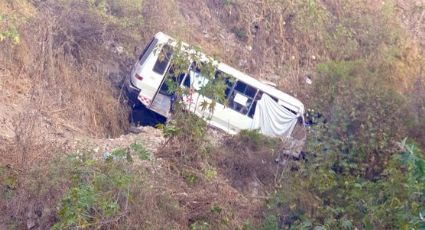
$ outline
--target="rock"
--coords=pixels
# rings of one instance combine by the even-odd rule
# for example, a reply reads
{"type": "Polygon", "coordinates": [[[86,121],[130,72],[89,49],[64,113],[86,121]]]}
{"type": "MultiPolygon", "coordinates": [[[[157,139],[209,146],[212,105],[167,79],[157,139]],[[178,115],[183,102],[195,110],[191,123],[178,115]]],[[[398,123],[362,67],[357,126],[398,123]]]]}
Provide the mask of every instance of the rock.
{"type": "Polygon", "coordinates": [[[143,127],[139,126],[139,127],[132,124],[131,124],[129,128],[129,132],[134,134],[138,134],[144,131],[143,127]]]}
{"type": "Polygon", "coordinates": [[[124,47],[122,46],[116,46],[115,49],[118,54],[122,54],[124,51],[124,47]]]}
{"type": "Polygon", "coordinates": [[[30,230],[30,229],[34,229],[37,225],[36,221],[33,219],[28,219],[27,222],[27,229],[30,230]]]}
{"type": "Polygon", "coordinates": [[[251,194],[251,196],[255,196],[254,197],[259,195],[259,193],[260,183],[257,181],[255,180],[249,183],[249,187],[251,194]]]}
{"type": "Polygon", "coordinates": [[[305,82],[310,85],[312,84],[312,80],[310,76],[308,74],[305,78],[305,82]]]}

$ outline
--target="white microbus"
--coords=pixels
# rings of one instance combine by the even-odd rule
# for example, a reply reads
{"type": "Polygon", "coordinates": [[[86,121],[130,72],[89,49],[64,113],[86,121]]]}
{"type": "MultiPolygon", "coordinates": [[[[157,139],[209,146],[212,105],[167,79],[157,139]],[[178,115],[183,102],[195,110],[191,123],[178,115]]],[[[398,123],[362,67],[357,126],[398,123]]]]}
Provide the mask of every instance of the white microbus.
{"type": "MultiPolygon", "coordinates": [[[[197,68],[188,67],[188,72],[175,78],[181,87],[191,89],[192,94],[183,98],[188,109],[199,117],[206,118],[209,124],[231,134],[235,134],[241,130],[246,129],[250,130],[257,129],[264,134],[270,136],[290,136],[298,120],[303,120],[304,106],[299,100],[277,89],[270,84],[251,77],[223,63],[217,63],[215,75],[226,76],[224,80],[226,84],[225,98],[227,102],[223,104],[216,102],[213,111],[201,108],[204,101],[209,103],[213,100],[199,94],[198,90],[208,83],[208,79],[204,77],[197,68]]],[[[173,56],[173,46],[177,45],[174,39],[159,31],[145,48],[132,70],[130,78],[126,78],[125,87],[129,100],[133,105],[140,104],[167,119],[171,116],[172,96],[168,92],[165,82],[166,76],[173,73],[170,63],[173,56]]]]}

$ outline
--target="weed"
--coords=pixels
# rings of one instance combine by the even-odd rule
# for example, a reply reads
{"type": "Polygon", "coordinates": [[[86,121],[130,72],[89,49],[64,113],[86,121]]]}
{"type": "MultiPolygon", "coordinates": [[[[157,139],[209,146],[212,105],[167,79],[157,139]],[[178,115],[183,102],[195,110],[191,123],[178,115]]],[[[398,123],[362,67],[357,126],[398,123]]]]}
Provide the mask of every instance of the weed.
{"type": "Polygon", "coordinates": [[[260,130],[243,130],[239,133],[239,137],[243,143],[249,143],[249,146],[251,146],[257,149],[265,146],[270,148],[274,148],[278,145],[280,140],[276,138],[272,138],[265,136],[258,131],[260,130]]]}
{"type": "Polygon", "coordinates": [[[256,228],[256,227],[249,218],[248,220],[247,220],[243,223],[242,230],[255,230],[256,228]]]}
{"type": "Polygon", "coordinates": [[[193,230],[207,230],[211,229],[209,224],[207,223],[209,222],[202,221],[198,221],[190,225],[190,229],[193,230]]]}
{"type": "Polygon", "coordinates": [[[211,207],[211,211],[212,213],[217,215],[221,213],[223,209],[219,206],[219,205],[215,204],[211,207]]]}
{"type": "Polygon", "coordinates": [[[110,157],[109,157],[105,160],[120,160],[124,159],[128,161],[129,162],[133,162],[133,160],[130,153],[127,149],[122,148],[118,148],[118,149],[113,150],[110,157]]]}
{"type": "Polygon", "coordinates": [[[146,150],[142,144],[138,143],[134,143],[130,145],[130,147],[136,154],[139,158],[141,160],[151,160],[151,155],[148,150],[146,150]]]}
{"type": "Polygon", "coordinates": [[[8,40],[12,42],[12,44],[16,45],[20,43],[21,37],[20,39],[20,34],[17,28],[17,19],[14,17],[7,16],[0,13],[0,42],[5,41],[3,40],[8,40]]]}
{"type": "Polygon", "coordinates": [[[275,229],[277,223],[285,224],[277,227],[284,229],[320,228],[329,229],[351,229],[358,228],[383,229],[418,228],[424,225],[425,221],[419,221],[417,217],[425,207],[420,203],[425,198],[421,195],[417,196],[413,195],[417,191],[423,190],[425,174],[421,169],[425,163],[423,156],[414,145],[404,141],[399,144],[403,147],[401,153],[395,153],[385,166],[384,175],[378,179],[371,181],[355,174],[360,166],[348,160],[338,158],[338,152],[319,153],[316,157],[308,156],[307,161],[299,165],[300,170],[288,173],[282,179],[287,186],[277,191],[267,204],[268,210],[264,220],[264,226],[272,226],[268,229],[275,229]],[[396,201],[405,200],[405,202],[393,202],[396,201]],[[342,197],[336,194],[345,194],[342,197]],[[363,214],[368,211],[368,215],[363,214]]]}
{"type": "Polygon", "coordinates": [[[278,226],[278,221],[276,215],[272,214],[270,214],[265,217],[264,223],[262,228],[265,230],[274,230],[279,229],[278,226]]]}
{"type": "Polygon", "coordinates": [[[232,30],[232,32],[237,36],[235,37],[241,41],[246,42],[248,38],[247,34],[245,30],[241,28],[234,27],[232,30]]]}
{"type": "Polygon", "coordinates": [[[329,139],[329,144],[334,140],[335,147],[347,153],[344,157],[353,158],[364,163],[365,174],[369,177],[380,172],[386,161],[390,158],[394,144],[391,140],[400,139],[402,135],[406,134],[404,127],[399,125],[409,119],[407,114],[403,113],[405,104],[404,98],[398,92],[381,82],[382,76],[373,70],[363,61],[351,61],[347,62],[331,62],[322,64],[318,66],[318,71],[322,78],[316,84],[316,92],[322,96],[316,100],[317,110],[321,112],[326,119],[331,122],[326,123],[328,134],[322,135],[321,140],[327,135],[329,139]],[[369,84],[363,84],[366,80],[369,84]],[[379,157],[374,155],[379,153],[379,157]]]}
{"type": "Polygon", "coordinates": [[[235,0],[222,0],[222,3],[225,5],[232,5],[236,3],[235,0]]]}
{"type": "Polygon", "coordinates": [[[10,199],[12,196],[17,187],[18,183],[18,176],[19,176],[18,172],[14,171],[10,166],[1,166],[0,164],[0,199],[10,199]]]}
{"type": "Polygon", "coordinates": [[[217,176],[217,170],[214,168],[210,166],[204,169],[204,175],[206,179],[210,181],[216,178],[217,176]]]}
{"type": "Polygon", "coordinates": [[[168,138],[170,138],[177,135],[180,129],[176,127],[176,126],[171,123],[169,123],[165,125],[163,124],[159,124],[156,126],[157,128],[162,130],[164,136],[168,138]]]}
{"type": "MultiPolygon", "coordinates": [[[[130,186],[133,181],[133,177],[129,175],[124,163],[109,160],[102,162],[97,162],[84,155],[82,157],[78,155],[72,156],[67,160],[73,165],[74,169],[71,175],[73,181],[71,186],[60,202],[58,215],[60,219],[53,227],[53,229],[75,228],[86,228],[92,226],[102,226],[104,222],[117,222],[123,217],[122,213],[126,211],[128,202],[130,195],[128,191],[130,186]]],[[[127,153],[122,149],[113,151],[112,156],[121,157],[126,157],[127,153]]]]}
{"type": "Polygon", "coordinates": [[[183,174],[183,177],[186,183],[190,186],[195,186],[198,181],[198,176],[196,174],[186,171],[185,171],[181,174],[183,174]]]}

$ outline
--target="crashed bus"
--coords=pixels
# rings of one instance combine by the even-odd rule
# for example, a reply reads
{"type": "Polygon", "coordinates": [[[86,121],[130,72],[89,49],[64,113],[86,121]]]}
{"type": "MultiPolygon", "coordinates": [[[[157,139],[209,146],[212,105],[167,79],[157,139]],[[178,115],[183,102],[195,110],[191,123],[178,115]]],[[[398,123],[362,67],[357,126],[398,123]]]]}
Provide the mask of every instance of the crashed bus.
{"type": "MultiPolygon", "coordinates": [[[[183,98],[187,109],[198,116],[206,119],[208,124],[231,134],[235,134],[242,130],[258,130],[265,135],[275,137],[290,136],[299,121],[303,121],[304,105],[297,99],[275,88],[271,83],[258,80],[223,63],[215,64],[215,75],[227,76],[224,79],[226,85],[224,102],[216,102],[213,110],[207,110],[202,106],[206,103],[211,103],[213,99],[200,94],[199,90],[208,83],[208,78],[202,76],[201,71],[192,65],[188,66],[186,73],[180,75],[175,78],[180,87],[187,89],[192,93],[183,98]]],[[[130,75],[126,80],[124,85],[129,99],[132,105],[142,104],[147,109],[161,116],[166,120],[172,116],[173,95],[168,92],[166,84],[166,78],[174,73],[171,65],[173,47],[177,44],[175,40],[166,34],[158,32],[145,48],[133,68],[130,75]]]]}

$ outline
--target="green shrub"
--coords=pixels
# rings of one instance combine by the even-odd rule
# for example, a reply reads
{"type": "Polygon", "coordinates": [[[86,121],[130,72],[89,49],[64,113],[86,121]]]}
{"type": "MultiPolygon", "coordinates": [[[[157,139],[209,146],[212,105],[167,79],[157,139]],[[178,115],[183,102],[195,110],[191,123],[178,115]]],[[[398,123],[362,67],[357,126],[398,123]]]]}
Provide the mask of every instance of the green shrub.
{"type": "Polygon", "coordinates": [[[264,230],[275,230],[279,229],[278,226],[278,220],[276,216],[277,215],[272,214],[268,214],[265,218],[264,222],[263,227],[264,230]]]}
{"type": "Polygon", "coordinates": [[[205,60],[202,55],[199,49],[195,47],[183,47],[179,41],[173,51],[173,57],[170,64],[173,69],[173,73],[167,75],[165,80],[169,93],[173,94],[176,100],[173,104],[173,114],[170,121],[165,125],[158,126],[163,130],[164,135],[169,139],[166,143],[178,143],[179,147],[177,152],[186,162],[190,161],[192,164],[198,159],[202,158],[205,154],[207,146],[205,141],[208,122],[211,118],[215,108],[216,102],[225,102],[225,91],[226,85],[224,81],[225,76],[215,76],[216,67],[218,63],[211,59],[205,60]],[[193,98],[196,108],[191,104],[188,105],[184,98],[191,98],[191,90],[187,88],[182,88],[176,80],[176,76],[180,76],[188,71],[189,66],[198,69],[201,75],[206,78],[208,83],[200,87],[196,92],[201,96],[193,98]],[[201,114],[200,117],[191,112],[196,109],[201,114]],[[212,100],[209,102],[200,98],[204,96],[212,100]],[[194,52],[185,52],[186,48],[194,52]]]}
{"type": "Polygon", "coordinates": [[[264,146],[272,148],[274,148],[278,146],[280,140],[277,138],[272,138],[264,135],[259,132],[259,130],[241,130],[238,135],[239,138],[242,143],[246,144],[254,149],[258,149],[264,147],[264,146]]]}
{"type": "Polygon", "coordinates": [[[246,42],[248,38],[248,36],[245,30],[241,28],[234,27],[232,30],[232,32],[237,36],[235,37],[241,41],[246,42]]]}
{"type": "Polygon", "coordinates": [[[111,225],[118,223],[120,219],[124,217],[130,198],[129,189],[134,180],[132,174],[129,173],[126,161],[120,160],[126,158],[127,152],[121,148],[112,152],[112,157],[104,161],[98,161],[91,159],[91,157],[85,154],[70,155],[67,160],[71,163],[73,169],[71,173],[72,183],[67,192],[61,200],[59,204],[59,212],[58,210],[59,221],[52,227],[55,229],[100,227],[106,224],[111,225]],[[118,158],[113,159],[114,156],[118,158]]]}
{"type": "Polygon", "coordinates": [[[214,204],[211,208],[211,212],[214,214],[218,214],[217,215],[221,213],[223,210],[218,204],[214,204]]]}
{"type": "Polygon", "coordinates": [[[0,12],[0,42],[5,41],[3,40],[8,40],[12,42],[12,44],[19,44],[21,39],[20,34],[17,28],[17,19],[13,17],[2,15],[0,12]]]}
{"type": "Polygon", "coordinates": [[[217,171],[214,167],[210,166],[206,166],[208,167],[204,168],[203,173],[204,173],[204,177],[209,181],[210,181],[216,178],[217,176],[217,171]]]}
{"type": "Polygon", "coordinates": [[[400,94],[389,86],[379,72],[375,71],[364,61],[342,61],[340,62],[327,62],[318,66],[318,73],[320,77],[316,84],[315,95],[321,95],[315,98],[316,110],[320,112],[326,120],[326,129],[322,129],[321,139],[326,139],[329,148],[333,148],[340,153],[340,157],[350,158],[353,162],[363,164],[363,172],[371,178],[382,170],[393,151],[395,140],[399,140],[406,132],[404,126],[409,119],[406,109],[406,101],[400,94]]]}
{"type": "Polygon", "coordinates": [[[282,179],[286,186],[275,193],[272,199],[268,200],[266,207],[268,211],[264,221],[264,226],[275,226],[279,229],[309,229],[314,228],[331,229],[422,229],[425,225],[423,217],[425,209],[425,156],[416,146],[403,141],[400,145],[404,149],[399,153],[394,153],[384,169],[380,178],[373,181],[368,180],[352,173],[359,166],[351,165],[349,161],[337,159],[337,153],[321,153],[315,156],[308,155],[307,161],[298,165],[299,171],[288,171],[282,179]],[[339,165],[345,166],[341,169],[339,165]]]}
{"type": "Polygon", "coordinates": [[[134,143],[130,145],[131,149],[136,153],[140,160],[151,160],[151,155],[148,150],[146,150],[142,144],[138,143],[134,143]]]}
{"type": "Polygon", "coordinates": [[[207,230],[211,229],[210,225],[207,222],[203,221],[197,221],[190,225],[190,229],[193,230],[207,230]]]}
{"type": "Polygon", "coordinates": [[[184,171],[182,174],[183,177],[185,181],[189,186],[193,186],[197,183],[199,178],[198,177],[197,175],[193,173],[188,171],[184,171]]]}
{"type": "Polygon", "coordinates": [[[12,197],[13,193],[17,186],[18,182],[18,175],[19,177],[18,171],[14,170],[12,167],[8,166],[4,166],[0,165],[0,200],[5,199],[9,199],[12,197]]]}

